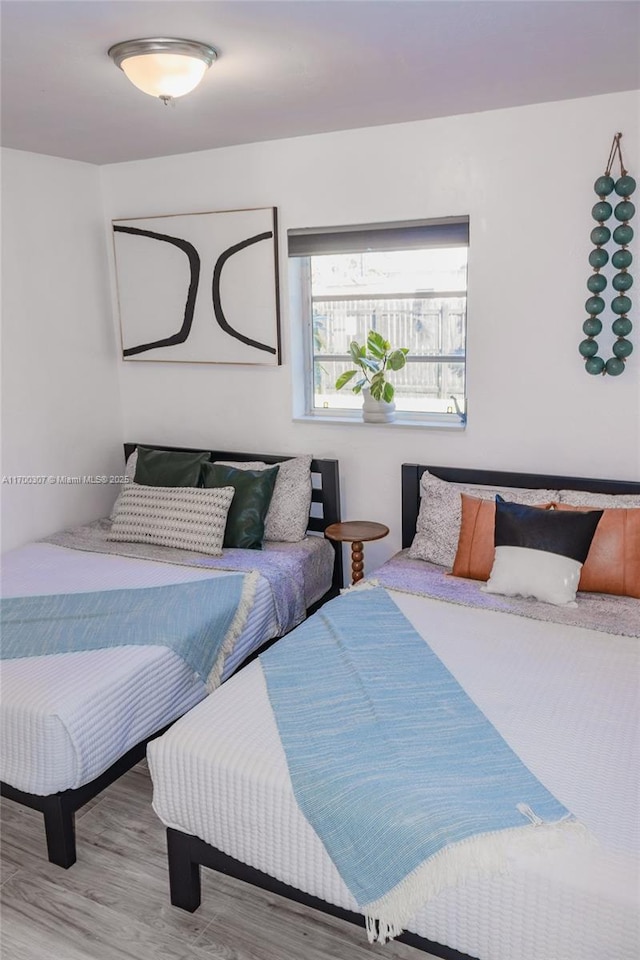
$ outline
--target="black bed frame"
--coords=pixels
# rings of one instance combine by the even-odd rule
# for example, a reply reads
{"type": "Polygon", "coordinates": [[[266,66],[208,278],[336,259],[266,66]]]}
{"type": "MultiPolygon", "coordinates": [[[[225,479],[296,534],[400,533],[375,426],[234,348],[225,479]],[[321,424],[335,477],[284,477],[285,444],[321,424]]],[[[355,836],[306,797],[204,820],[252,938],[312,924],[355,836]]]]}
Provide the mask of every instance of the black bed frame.
{"type": "Polygon", "coordinates": [[[557,490],[566,489],[608,494],[629,494],[638,495],[640,491],[640,482],[568,477],[553,475],[509,472],[408,464],[403,464],[401,469],[402,473],[402,548],[410,547],[414,537],[420,505],[420,483],[422,475],[427,469],[432,475],[449,482],[466,483],[504,487],[514,487],[557,490]]]}
{"type": "Polygon", "coordinates": [[[75,812],[145,757],[148,742],[164,733],[169,727],[165,726],[134,746],[111,766],[94,780],[77,788],[43,796],[24,792],[4,782],[0,782],[0,792],[2,796],[43,813],[48,857],[50,862],[64,868],[71,867],[76,860],[75,812]]]}
{"type": "MultiPolygon", "coordinates": [[[[286,898],[364,927],[365,921],[361,914],[346,910],[275,879],[271,876],[228,856],[199,838],[167,828],[167,845],[171,904],[190,912],[196,911],[201,901],[200,866],[205,866],[286,898]]],[[[425,470],[444,480],[454,482],[530,488],[567,489],[613,494],[640,494],[640,483],[609,480],[598,480],[547,475],[403,464],[401,469],[402,483],[402,547],[409,547],[415,533],[420,504],[420,480],[425,470]]],[[[448,946],[430,941],[406,930],[395,939],[444,960],[471,960],[475,959],[448,946]]]]}
{"type": "MultiPolygon", "coordinates": [[[[205,866],[225,875],[241,880],[259,888],[359,926],[365,927],[365,919],[363,915],[337,906],[284,883],[225,854],[196,837],[167,827],[167,840],[171,904],[192,913],[201,905],[200,865],[205,866]]],[[[406,930],[394,939],[445,960],[475,960],[447,946],[432,942],[406,930]]]]}
{"type": "MultiPolygon", "coordinates": [[[[165,732],[165,727],[139,742],[94,780],[80,787],[44,796],[24,792],[4,782],[0,782],[0,795],[43,813],[48,856],[49,861],[67,869],[76,862],[75,812],[146,756],[147,743],[165,732]]],[[[311,472],[314,479],[308,532],[322,535],[327,526],[341,520],[338,460],[314,459],[311,464],[311,472]],[[320,510],[314,509],[314,504],[320,504],[320,510]],[[322,516],[315,516],[318,511],[322,516]]],[[[333,578],[330,590],[308,609],[307,615],[312,614],[324,603],[338,595],[343,585],[343,569],[341,544],[331,542],[335,553],[333,578]]],[[[211,451],[211,460],[260,461],[272,464],[280,463],[293,457],[240,453],[233,451],[211,451]]],[[[171,451],[184,451],[192,448],[148,444],[156,449],[171,451]]],[[[127,442],[124,446],[126,461],[137,445],[127,442]]]]}

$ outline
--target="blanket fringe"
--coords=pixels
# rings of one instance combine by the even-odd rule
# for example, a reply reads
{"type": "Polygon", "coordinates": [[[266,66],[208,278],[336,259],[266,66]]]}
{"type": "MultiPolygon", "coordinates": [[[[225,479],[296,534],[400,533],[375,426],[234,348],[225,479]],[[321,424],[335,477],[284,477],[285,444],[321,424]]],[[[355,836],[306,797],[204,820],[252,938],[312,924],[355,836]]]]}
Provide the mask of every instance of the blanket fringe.
{"type": "Polygon", "coordinates": [[[232,650],[246,624],[247,619],[254,602],[258,579],[260,575],[256,570],[244,575],[241,597],[232,622],[222,644],[217,658],[207,678],[207,689],[209,693],[213,692],[220,684],[225,661],[227,656],[232,650]]]}
{"type": "Polygon", "coordinates": [[[375,589],[380,585],[376,579],[371,579],[367,578],[343,588],[339,591],[342,595],[356,590],[360,591],[368,589],[375,589]]]}
{"type": "Polygon", "coordinates": [[[488,876],[506,872],[510,860],[524,853],[546,852],[557,847],[572,836],[580,842],[594,842],[584,825],[570,817],[555,823],[545,823],[525,804],[519,804],[517,809],[533,822],[523,826],[472,837],[439,851],[420,865],[384,896],[364,906],[367,935],[370,943],[384,943],[402,933],[409,921],[422,906],[445,889],[459,885],[472,876],[488,876]]]}

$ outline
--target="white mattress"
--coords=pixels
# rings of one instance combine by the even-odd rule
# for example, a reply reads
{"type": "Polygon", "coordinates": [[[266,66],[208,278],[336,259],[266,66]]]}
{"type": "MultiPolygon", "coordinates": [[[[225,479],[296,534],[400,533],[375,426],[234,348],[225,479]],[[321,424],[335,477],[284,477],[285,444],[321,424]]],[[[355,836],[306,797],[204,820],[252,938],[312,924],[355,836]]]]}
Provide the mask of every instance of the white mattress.
{"type": "MultiPolygon", "coordinates": [[[[421,909],[408,926],[417,934],[483,960],[635,960],[640,953],[638,910],[640,892],[638,800],[640,789],[638,762],[638,640],[456,605],[393,592],[393,598],[505,738],[548,789],[586,824],[598,842],[594,846],[572,845],[513,863],[507,875],[469,878],[465,885],[444,891],[421,909]]],[[[229,681],[149,747],[149,759],[154,785],[154,809],[166,825],[199,837],[228,854],[310,894],[352,910],[358,909],[318,838],[297,807],[259,661],[229,681]]]]}
{"type": "MultiPolygon", "coordinates": [[[[189,710],[207,694],[203,681],[173,652],[164,646],[124,646],[108,649],[2,661],[0,677],[0,779],[25,792],[46,795],[90,782],[135,744],[189,710]]],[[[33,543],[4,556],[2,572],[3,596],[25,596],[163,585],[229,575],[225,572],[71,550],[45,543],[33,543]]],[[[251,651],[279,633],[271,589],[266,580],[258,577],[254,601],[241,634],[225,662],[222,675],[224,681],[251,651]]]]}

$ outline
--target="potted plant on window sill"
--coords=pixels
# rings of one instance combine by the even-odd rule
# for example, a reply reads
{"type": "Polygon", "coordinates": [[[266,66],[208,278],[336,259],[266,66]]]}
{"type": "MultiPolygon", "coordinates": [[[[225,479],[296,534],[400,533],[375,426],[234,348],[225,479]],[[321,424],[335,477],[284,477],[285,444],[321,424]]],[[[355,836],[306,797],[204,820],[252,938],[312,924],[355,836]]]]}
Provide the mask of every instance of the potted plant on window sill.
{"type": "Polygon", "coordinates": [[[368,334],[366,344],[361,345],[356,341],[350,342],[349,353],[356,368],[342,373],[335,382],[335,388],[339,390],[349,383],[354,394],[363,394],[363,418],[365,422],[383,423],[393,421],[395,417],[394,386],[387,378],[388,371],[398,371],[405,366],[408,348],[393,348],[378,331],[370,330],[368,334]],[[354,383],[350,382],[359,374],[363,374],[354,383]]]}

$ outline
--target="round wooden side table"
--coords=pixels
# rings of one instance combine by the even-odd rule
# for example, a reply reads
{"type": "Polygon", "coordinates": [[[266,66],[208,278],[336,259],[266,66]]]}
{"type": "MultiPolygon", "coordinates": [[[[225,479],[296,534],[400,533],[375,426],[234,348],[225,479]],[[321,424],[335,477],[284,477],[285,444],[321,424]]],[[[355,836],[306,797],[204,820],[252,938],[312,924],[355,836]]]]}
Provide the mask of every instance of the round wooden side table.
{"type": "Polygon", "coordinates": [[[363,560],[364,542],[372,541],[384,538],[389,534],[389,528],[381,523],[366,521],[347,521],[332,524],[325,529],[325,536],[335,541],[342,542],[351,542],[351,559],[352,585],[363,579],[364,564],[363,560]]]}

